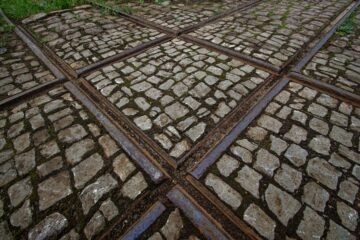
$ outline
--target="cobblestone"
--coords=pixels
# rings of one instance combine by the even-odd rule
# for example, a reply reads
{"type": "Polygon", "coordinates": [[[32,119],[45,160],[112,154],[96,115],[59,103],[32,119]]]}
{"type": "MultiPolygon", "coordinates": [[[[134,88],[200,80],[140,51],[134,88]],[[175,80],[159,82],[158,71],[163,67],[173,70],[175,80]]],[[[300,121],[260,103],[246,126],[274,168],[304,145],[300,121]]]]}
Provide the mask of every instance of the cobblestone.
{"type": "Polygon", "coordinates": [[[105,2],[108,4],[115,7],[126,8],[131,9],[131,14],[141,17],[149,21],[174,30],[178,30],[201,22],[213,16],[215,16],[225,11],[233,8],[242,3],[247,2],[243,0],[238,1],[230,0],[208,1],[210,0],[202,1],[197,1],[199,0],[189,2],[185,1],[171,1],[171,5],[168,1],[158,4],[151,2],[140,3],[136,1],[131,1],[125,4],[110,0],[105,2]]]}
{"type": "MultiPolygon", "coordinates": [[[[0,101],[8,97],[28,90],[48,81],[55,80],[55,76],[41,63],[21,39],[16,35],[14,31],[6,32],[0,31],[7,43],[2,42],[0,49],[0,101]]],[[[1,17],[0,22],[4,22],[1,17]]]]}
{"type": "Polygon", "coordinates": [[[183,211],[176,207],[175,207],[170,203],[168,203],[167,211],[166,211],[153,223],[151,227],[142,234],[140,238],[143,239],[153,240],[170,239],[181,239],[196,240],[205,238],[204,236],[194,224],[186,215],[183,211]]]}
{"type": "Polygon", "coordinates": [[[196,143],[204,138],[209,131],[220,121],[224,118],[247,96],[256,89],[248,87],[250,83],[255,87],[260,85],[270,75],[263,71],[252,68],[241,62],[197,46],[193,44],[184,42],[177,39],[153,48],[137,56],[123,62],[119,62],[88,75],[86,79],[96,88],[112,103],[124,113],[128,112],[129,108],[133,109],[131,114],[126,114],[129,119],[174,158],[180,158],[196,143]],[[144,66],[153,66],[150,78],[146,77],[142,74],[144,66]],[[101,90],[109,86],[113,86],[111,92],[105,96],[101,90]],[[98,85],[103,81],[107,81],[107,85],[98,85]],[[119,76],[111,79],[108,74],[119,76]],[[157,97],[153,98],[156,91],[157,97]],[[224,82],[228,83],[225,87],[224,82]],[[146,93],[151,90],[150,94],[146,93]]]}
{"type": "MultiPolygon", "coordinates": [[[[0,108],[0,239],[97,239],[101,236],[119,238],[124,235],[139,234],[130,231],[152,218],[150,226],[142,229],[139,239],[182,239],[195,240],[209,238],[208,234],[214,230],[227,231],[231,226],[223,225],[225,216],[208,212],[208,202],[194,200],[188,186],[178,179],[171,179],[155,187],[149,177],[135,162],[145,160],[128,141],[123,142],[111,125],[102,126],[99,121],[106,124],[107,120],[100,115],[93,116],[83,105],[90,102],[76,100],[71,92],[62,87],[53,87],[47,92],[41,91],[25,101],[0,108]],[[180,184],[168,192],[164,191],[172,184],[180,184]]],[[[360,108],[308,87],[290,82],[235,139],[227,149],[221,149],[219,156],[198,180],[213,195],[210,202],[222,201],[229,210],[265,239],[356,239],[359,231],[360,142],[360,108]]],[[[232,58],[179,39],[174,39],[90,72],[85,77],[89,84],[132,123],[124,132],[130,139],[139,142],[139,137],[148,136],[141,143],[154,141],[170,157],[179,162],[187,160],[188,153],[211,158],[214,154],[193,148],[207,142],[207,136],[222,136],[225,132],[214,131],[244,106],[248,106],[247,97],[252,96],[267,81],[276,76],[232,58]],[[146,135],[138,135],[138,130],[146,135]]],[[[310,42],[351,0],[307,1],[300,4],[291,1],[270,0],[260,2],[254,6],[219,19],[189,34],[281,67],[310,42]]],[[[81,68],[162,36],[159,32],[90,6],[83,6],[70,9],[35,15],[21,21],[36,39],[46,45],[75,70],[81,68]]],[[[336,35],[312,60],[303,73],[337,86],[357,94],[357,85],[360,68],[357,63],[359,48],[357,38],[358,27],[354,26],[354,33],[336,35]]],[[[134,14],[173,30],[179,30],[246,2],[229,0],[183,2],[183,0],[155,4],[148,2],[128,1],[126,5],[134,14]]],[[[53,79],[52,75],[46,70],[18,39],[4,46],[0,46],[0,100],[53,79]]],[[[157,161],[156,148],[141,153],[157,161]]],[[[172,175],[170,169],[160,161],[161,166],[172,175]]],[[[358,23],[359,15],[357,11],[353,20],[358,23]]],[[[72,84],[67,82],[66,87],[71,89],[72,84]]]]}
{"type": "Polygon", "coordinates": [[[90,64],[94,63],[149,41],[163,35],[154,30],[140,26],[120,17],[104,14],[101,10],[94,8],[87,8],[53,14],[34,22],[27,24],[27,27],[32,31],[63,60],[74,69],[78,69],[90,64]]]}
{"type": "MultiPolygon", "coordinates": [[[[60,87],[33,98],[26,103],[0,111],[0,139],[4,144],[0,151],[1,160],[0,169],[1,191],[5,194],[2,203],[7,206],[5,219],[9,222],[9,233],[15,238],[44,239],[66,237],[72,239],[90,237],[94,237],[108,226],[109,222],[124,213],[123,204],[127,205],[138,198],[148,188],[150,184],[133,160],[126,155],[121,148],[87,110],[64,88],[60,87]],[[34,124],[34,116],[40,116],[47,124],[34,124]],[[26,134],[26,143],[13,144],[16,139],[26,134]],[[70,233],[64,231],[71,222],[75,230],[70,233]],[[60,128],[55,126],[69,118],[73,119],[60,128]],[[15,130],[14,126],[22,126],[16,135],[11,128],[15,130]],[[122,197],[116,194],[127,188],[122,197]],[[95,212],[99,213],[94,217],[95,212]]],[[[1,236],[8,236],[5,232],[1,236]]]]}
{"type": "Polygon", "coordinates": [[[349,32],[337,32],[317,53],[305,67],[301,72],[305,75],[332,85],[355,94],[360,95],[359,84],[360,86],[360,47],[359,49],[360,43],[360,30],[359,26],[360,22],[360,11],[356,9],[353,19],[354,29],[349,32]]]}
{"type": "Polygon", "coordinates": [[[349,1],[328,1],[304,2],[303,4],[293,5],[293,1],[289,0],[285,1],[272,0],[272,1],[265,2],[247,10],[226,17],[216,22],[203,27],[190,34],[191,35],[213,43],[251,56],[277,66],[282,66],[292,57],[322,29],[327,24],[333,19],[330,18],[344,8],[349,1]]]}
{"type": "Polygon", "coordinates": [[[239,217],[243,219],[261,235],[269,239],[281,239],[294,234],[293,228],[300,239],[308,239],[333,238],[337,234],[342,233],[350,238],[355,235],[358,227],[358,207],[356,197],[359,193],[359,181],[353,177],[352,172],[357,170],[358,166],[357,158],[359,153],[358,143],[359,139],[359,131],[351,128],[351,118],[359,118],[359,109],[352,106],[344,113],[349,119],[344,126],[345,121],[328,121],[335,112],[343,112],[344,103],[329,96],[295,83],[290,84],[272,100],[265,109],[232,144],[201,178],[202,183],[206,186],[225,203],[229,205],[239,217]],[[241,204],[234,206],[224,194],[231,192],[232,196],[241,195],[241,204]],[[348,133],[346,141],[337,141],[343,139],[342,130],[348,133]],[[265,130],[259,135],[253,134],[256,128],[265,130]],[[322,114],[313,111],[315,103],[318,109],[322,109],[322,114]],[[284,108],[288,109],[288,115],[279,114],[284,108]],[[331,134],[332,129],[342,129],[335,132],[331,134]],[[231,164],[224,164],[226,158],[231,164]],[[302,118],[294,117],[294,112],[302,118]],[[219,184],[216,189],[213,184],[219,184]]]}

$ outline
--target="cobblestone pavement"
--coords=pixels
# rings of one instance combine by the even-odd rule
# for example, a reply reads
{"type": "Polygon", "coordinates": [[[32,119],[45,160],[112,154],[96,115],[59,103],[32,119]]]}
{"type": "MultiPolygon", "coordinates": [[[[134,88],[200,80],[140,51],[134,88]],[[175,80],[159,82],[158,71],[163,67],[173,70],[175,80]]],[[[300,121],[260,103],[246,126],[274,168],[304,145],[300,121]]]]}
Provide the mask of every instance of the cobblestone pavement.
{"type": "Polygon", "coordinates": [[[259,85],[265,81],[269,74],[239,61],[183,41],[175,40],[171,42],[163,44],[135,57],[122,62],[115,63],[91,74],[85,78],[103,95],[137,125],[140,129],[146,133],[174,158],[180,158],[197,142],[210,132],[219,121],[225,117],[248,95],[255,91],[259,85]]]}
{"type": "Polygon", "coordinates": [[[110,1],[106,1],[107,4],[129,11],[133,15],[139,16],[147,20],[168,28],[175,30],[179,30],[195,24],[233,8],[248,1],[243,0],[239,1],[233,0],[229,0],[185,1],[182,0],[173,2],[165,1],[160,4],[156,4],[148,2],[143,4],[138,1],[131,1],[127,3],[119,4],[118,2],[110,1]]]}
{"type": "MultiPolygon", "coordinates": [[[[293,69],[282,69],[284,74],[276,74],[252,65],[248,58],[230,57],[236,55],[196,41],[182,33],[172,34],[153,29],[149,21],[177,30],[193,25],[245,2],[233,0],[183,2],[135,4],[134,0],[121,6],[129,6],[133,14],[143,19],[138,21],[127,15],[112,15],[98,7],[86,5],[70,9],[34,15],[20,21],[24,27],[15,32],[8,31],[8,44],[0,44],[0,239],[59,239],[63,240],[92,239],[147,239],[151,240],[244,239],[358,239],[360,230],[360,105],[353,95],[340,96],[337,91],[313,82],[320,80],[359,95],[359,22],[359,9],[353,16],[355,28],[346,33],[336,33],[300,72],[314,81],[299,83],[302,79],[286,78],[293,69]],[[55,79],[54,74],[42,64],[47,60],[69,78],[39,87],[38,85],[55,79]],[[28,33],[34,38],[29,41],[40,47],[38,52],[26,39],[28,33]],[[74,76],[67,64],[74,70],[87,69],[74,76]],[[164,36],[160,41],[144,44],[164,36]]],[[[244,10],[239,10],[192,31],[190,35],[280,67],[298,52],[305,53],[311,41],[350,4],[351,0],[325,1],[264,0],[244,10]]]]}
{"type": "Polygon", "coordinates": [[[303,74],[336,86],[353,93],[360,95],[360,26],[360,10],[358,10],[354,15],[353,20],[355,29],[351,33],[346,33],[339,32],[320,50],[303,71],[303,74]]]}
{"type": "Polygon", "coordinates": [[[128,205],[150,188],[152,183],[133,161],[124,152],[108,133],[81,104],[74,100],[72,95],[61,87],[31,100],[28,104],[23,104],[0,113],[0,157],[1,215],[8,221],[1,221],[1,228],[11,228],[15,238],[25,231],[28,239],[47,239],[67,231],[69,235],[85,237],[89,239],[125,212],[128,205]]]}
{"type": "Polygon", "coordinates": [[[358,214],[360,207],[359,203],[360,157],[360,109],[322,93],[295,83],[291,83],[288,87],[275,97],[262,114],[241,134],[203,177],[201,181],[242,219],[257,230],[261,235],[268,239],[284,239],[286,234],[290,237],[299,237],[303,239],[319,239],[323,237],[327,239],[355,239],[360,227],[358,214]]]}
{"type": "Polygon", "coordinates": [[[320,0],[312,1],[302,1],[302,4],[297,4],[297,2],[292,0],[281,1],[275,0],[271,0],[260,4],[243,12],[236,13],[230,16],[223,18],[216,22],[205,26],[189,34],[190,35],[213,43],[251,56],[277,66],[282,66],[302,48],[307,43],[318,34],[320,30],[328,24],[335,14],[345,7],[349,2],[348,0],[334,1],[324,1],[320,0]]]}
{"type": "MultiPolygon", "coordinates": [[[[43,66],[41,62],[37,60],[33,53],[28,48],[17,36],[14,32],[0,32],[3,38],[7,40],[5,44],[0,46],[0,100],[19,93],[34,87],[38,85],[55,79],[55,76],[43,66]]],[[[0,19],[0,23],[4,25],[3,19],[0,19]]]]}
{"type": "Polygon", "coordinates": [[[29,21],[27,25],[39,40],[51,48],[63,60],[74,69],[78,69],[87,65],[112,56],[117,54],[127,49],[129,49],[164,35],[157,31],[137,25],[121,17],[109,15],[109,13],[99,9],[89,7],[76,10],[57,13],[45,16],[36,21],[29,21]]]}

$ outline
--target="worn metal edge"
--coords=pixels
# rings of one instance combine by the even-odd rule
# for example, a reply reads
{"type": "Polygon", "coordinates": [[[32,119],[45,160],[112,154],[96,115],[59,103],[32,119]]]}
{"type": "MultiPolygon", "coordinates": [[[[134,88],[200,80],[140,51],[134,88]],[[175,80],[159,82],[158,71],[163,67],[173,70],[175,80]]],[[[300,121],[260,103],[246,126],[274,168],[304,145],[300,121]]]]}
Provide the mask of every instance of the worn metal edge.
{"type": "Polygon", "coordinates": [[[106,98],[99,93],[94,87],[85,80],[80,81],[80,87],[86,92],[91,95],[87,95],[95,102],[99,102],[100,107],[106,114],[110,115],[112,119],[116,119],[117,124],[123,132],[127,134],[132,138],[135,145],[139,146],[138,148],[145,150],[157,164],[161,165],[161,162],[155,160],[154,157],[155,156],[159,158],[168,164],[175,170],[178,166],[176,161],[173,159],[165,152],[150,138],[143,132],[106,98]],[[144,142],[146,146],[141,146],[144,142]]]}
{"type": "Polygon", "coordinates": [[[197,38],[186,34],[180,36],[180,38],[186,41],[194,43],[202,47],[204,47],[210,50],[218,52],[234,58],[260,69],[268,72],[275,75],[279,73],[281,70],[281,68],[250,56],[233,50],[219,45],[214,44],[214,43],[197,38]]]}
{"type": "Polygon", "coordinates": [[[54,65],[60,72],[64,77],[70,79],[74,78],[78,78],[74,70],[66,63],[55,54],[52,49],[50,49],[47,45],[43,44],[36,40],[34,36],[28,29],[26,25],[19,25],[17,26],[23,34],[25,36],[38,48],[41,49],[42,53],[44,54],[45,58],[49,63],[54,65]]]}
{"type": "Polygon", "coordinates": [[[274,75],[270,75],[266,80],[251,93],[239,102],[237,106],[225,117],[214,126],[211,131],[191,148],[178,162],[180,163],[187,162],[190,164],[198,161],[202,159],[206,155],[218,144],[222,141],[227,134],[231,132],[231,131],[241,119],[244,116],[253,108],[256,102],[260,101],[263,95],[276,84],[276,79],[274,75]],[[210,145],[211,147],[206,146],[210,145]]]}
{"type": "Polygon", "coordinates": [[[182,210],[189,219],[199,230],[205,237],[209,239],[220,240],[233,239],[223,228],[216,220],[211,217],[211,215],[206,212],[184,189],[178,185],[177,185],[168,192],[167,196],[170,201],[182,210]]]}
{"type": "Polygon", "coordinates": [[[254,240],[259,240],[263,239],[259,234],[254,231],[251,227],[238,217],[223,203],[200,183],[195,178],[190,175],[186,175],[186,180],[198,191],[217,208],[223,214],[245,234],[249,239],[254,240]]]}
{"type": "Polygon", "coordinates": [[[0,110],[23,102],[28,100],[28,99],[32,98],[52,89],[65,82],[66,82],[66,79],[54,79],[56,80],[49,81],[38,85],[34,87],[22,92],[15,95],[10,96],[0,101],[0,110]]]}
{"type": "Polygon", "coordinates": [[[144,171],[148,174],[155,183],[159,183],[161,181],[166,178],[165,174],[146,157],[128,138],[125,134],[120,131],[102,112],[101,113],[98,109],[86,95],[77,87],[71,82],[68,82],[64,84],[67,89],[90,111],[105,128],[109,133],[120,145],[123,149],[133,160],[139,164],[144,171]]]}
{"type": "Polygon", "coordinates": [[[115,9],[110,6],[91,0],[87,0],[85,1],[95,6],[106,9],[119,15],[132,22],[140,25],[144,27],[149,27],[159,31],[166,34],[172,35],[176,35],[177,32],[171,29],[158,24],[152,22],[134,15],[126,13],[117,9],[115,9]]]}
{"type": "Polygon", "coordinates": [[[185,34],[196,30],[210,23],[216,22],[218,20],[239,11],[243,11],[248,9],[258,4],[264,0],[254,0],[256,1],[251,1],[241,4],[233,9],[228,10],[218,15],[217,15],[210,17],[207,19],[198,23],[181,29],[177,32],[177,35],[185,34]]]}
{"type": "Polygon", "coordinates": [[[157,201],[132,227],[122,236],[118,239],[127,240],[132,240],[137,238],[138,237],[156,221],[166,209],[166,208],[161,202],[157,201]]]}
{"type": "Polygon", "coordinates": [[[336,31],[339,26],[353,13],[360,4],[360,1],[355,1],[352,3],[339,14],[336,19],[331,22],[330,25],[331,26],[330,30],[325,29],[326,33],[316,44],[315,46],[310,49],[310,50],[296,65],[292,70],[299,73],[302,69],[316,54],[328,41],[333,35],[336,31]]]}
{"type": "Polygon", "coordinates": [[[160,45],[169,41],[173,39],[173,37],[166,35],[165,35],[145,43],[139,45],[133,48],[127,49],[113,56],[104,59],[76,70],[77,75],[80,77],[98,69],[107,65],[109,65],[115,62],[122,61],[139,54],[153,47],[160,45]]]}
{"type": "Polygon", "coordinates": [[[311,88],[313,88],[321,92],[326,93],[334,97],[350,103],[355,106],[360,107],[360,96],[337,87],[319,80],[314,79],[301,74],[302,73],[295,72],[291,72],[286,76],[292,81],[297,82],[311,88]]]}
{"type": "Polygon", "coordinates": [[[48,58],[43,52],[41,48],[37,45],[33,38],[30,38],[23,30],[20,26],[16,25],[6,16],[4,12],[0,9],[0,13],[1,17],[3,17],[8,24],[15,27],[14,31],[18,36],[26,45],[41,62],[52,72],[57,79],[64,79],[65,77],[60,71],[48,58]]]}
{"type": "Polygon", "coordinates": [[[263,110],[280,91],[288,84],[289,80],[285,79],[281,79],[270,91],[266,93],[266,94],[236,125],[224,139],[214,148],[194,167],[191,171],[191,175],[197,179],[201,178],[201,177],[205,172],[210,165],[214,163],[229,146],[235,141],[238,136],[263,110]]]}
{"type": "Polygon", "coordinates": [[[0,7],[0,16],[3,17],[6,23],[12,26],[16,26],[15,25],[7,16],[0,7]]]}

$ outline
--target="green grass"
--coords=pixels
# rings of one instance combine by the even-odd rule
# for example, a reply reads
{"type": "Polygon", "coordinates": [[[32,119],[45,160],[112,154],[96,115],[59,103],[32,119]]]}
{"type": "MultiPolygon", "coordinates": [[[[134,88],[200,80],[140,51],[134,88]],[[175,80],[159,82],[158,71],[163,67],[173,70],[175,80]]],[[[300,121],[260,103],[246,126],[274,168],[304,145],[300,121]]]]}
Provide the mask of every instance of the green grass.
{"type": "Polygon", "coordinates": [[[354,19],[356,15],[360,13],[360,7],[358,7],[351,15],[351,16],[346,19],[345,22],[340,25],[337,30],[337,34],[345,36],[346,35],[350,34],[356,30],[354,29],[358,26],[357,25],[354,19]]]}
{"type": "Polygon", "coordinates": [[[337,30],[337,33],[341,35],[346,35],[352,33],[354,30],[356,25],[353,19],[351,18],[347,19],[337,30]]]}
{"type": "Polygon", "coordinates": [[[1,17],[0,19],[0,48],[6,47],[7,43],[8,43],[10,38],[10,34],[11,34],[15,26],[7,24],[1,17]]]}
{"type": "Polygon", "coordinates": [[[37,13],[42,12],[48,12],[56,10],[65,9],[70,8],[76,5],[82,4],[86,1],[82,0],[0,0],[0,6],[4,11],[10,17],[18,20],[37,13]]]}

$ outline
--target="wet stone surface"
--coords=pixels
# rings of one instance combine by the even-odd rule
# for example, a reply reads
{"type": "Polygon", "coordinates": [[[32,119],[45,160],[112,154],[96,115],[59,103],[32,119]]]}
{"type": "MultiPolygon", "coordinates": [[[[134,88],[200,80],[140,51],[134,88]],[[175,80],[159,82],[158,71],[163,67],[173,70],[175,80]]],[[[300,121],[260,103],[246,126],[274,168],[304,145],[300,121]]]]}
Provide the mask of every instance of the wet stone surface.
{"type": "Polygon", "coordinates": [[[299,51],[307,43],[320,32],[323,27],[330,22],[335,14],[340,12],[350,1],[346,0],[336,1],[337,0],[325,1],[321,0],[311,1],[303,1],[300,5],[292,0],[281,1],[277,0],[272,0],[261,3],[254,7],[249,9],[224,18],[214,23],[207,25],[192,33],[190,35],[236,51],[264,61],[273,65],[281,67],[299,51]]]}
{"type": "Polygon", "coordinates": [[[138,1],[130,1],[127,3],[120,4],[111,0],[105,2],[109,5],[123,10],[128,10],[131,14],[142,18],[167,28],[174,30],[178,30],[198,23],[235,7],[242,3],[249,2],[245,0],[232,0],[198,1],[200,0],[192,1],[164,1],[158,4],[149,2],[141,3],[138,1]]]}
{"type": "Polygon", "coordinates": [[[124,213],[128,206],[150,187],[150,181],[144,173],[140,171],[135,162],[126,155],[122,149],[107,132],[83,106],[76,101],[68,91],[61,87],[32,99],[28,102],[0,112],[0,190],[2,194],[0,208],[0,216],[3,221],[0,226],[1,233],[15,238],[42,239],[56,238],[65,235],[74,237],[78,236],[82,239],[91,239],[104,230],[107,226],[124,213]]]}
{"type": "Polygon", "coordinates": [[[135,57],[123,62],[119,62],[95,72],[85,77],[93,86],[125,115],[134,122],[137,127],[143,131],[170,155],[173,159],[178,159],[191,149],[194,144],[202,139],[219,122],[223,119],[240,103],[270,76],[267,72],[262,71],[238,61],[183,41],[175,40],[157,47],[153,48],[135,57]]]}
{"type": "Polygon", "coordinates": [[[112,16],[99,9],[93,8],[82,9],[64,12],[48,16],[37,21],[28,24],[27,26],[36,36],[40,41],[45,43],[49,47],[63,60],[74,69],[79,69],[89,64],[94,63],[117,54],[126,50],[137,46],[141,44],[162,36],[163,35],[155,30],[143,27],[118,16],[112,16]]]}
{"type": "MultiPolygon", "coordinates": [[[[5,40],[6,38],[6,43],[1,43],[0,50],[0,100],[5,98],[22,92],[32,88],[38,85],[55,79],[55,76],[48,70],[47,70],[26,45],[13,31],[5,33],[0,30],[0,33],[5,40]]],[[[3,20],[0,18],[0,23],[3,24],[3,20]]]]}
{"type": "Polygon", "coordinates": [[[313,58],[307,65],[302,72],[303,74],[353,93],[359,95],[360,95],[360,24],[360,9],[358,8],[355,12],[352,19],[355,28],[347,32],[338,31],[327,43],[313,58]]]}
{"type": "Polygon", "coordinates": [[[286,236],[304,239],[336,239],[341,235],[353,240],[359,231],[359,181],[355,176],[360,163],[360,131],[359,127],[360,109],[329,96],[295,83],[291,83],[276,96],[267,106],[262,114],[252,122],[249,126],[227,150],[218,161],[214,163],[201,179],[206,186],[225,203],[240,217],[264,237],[268,239],[282,239],[286,236]]]}

